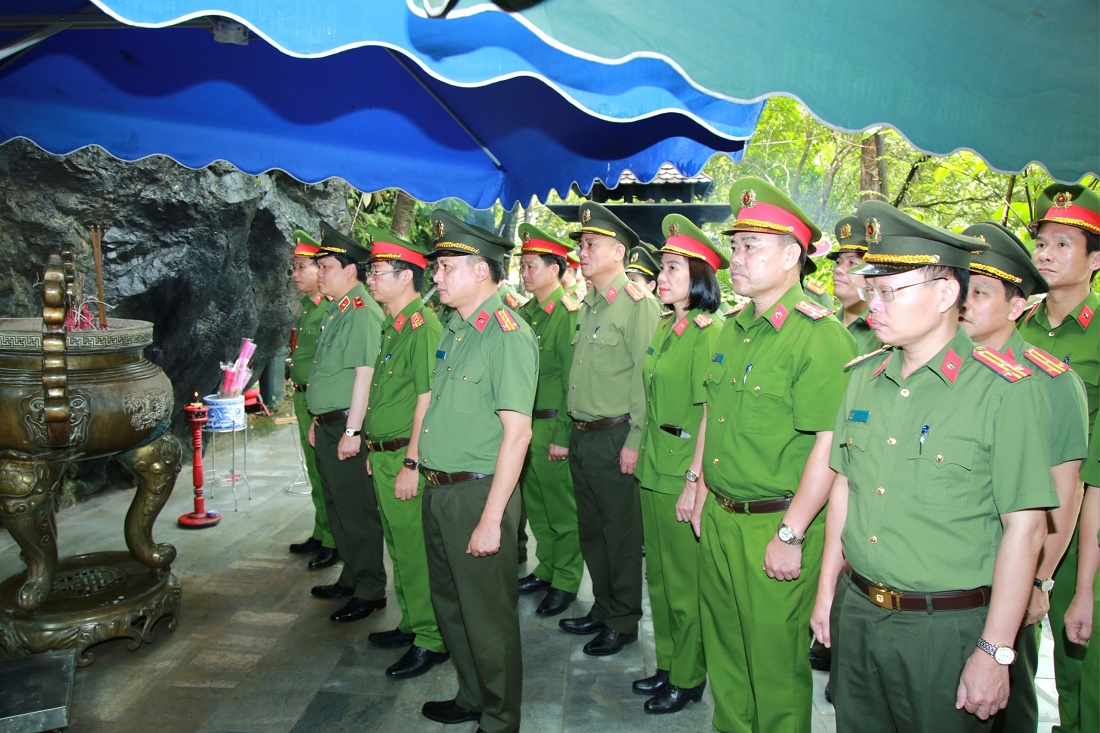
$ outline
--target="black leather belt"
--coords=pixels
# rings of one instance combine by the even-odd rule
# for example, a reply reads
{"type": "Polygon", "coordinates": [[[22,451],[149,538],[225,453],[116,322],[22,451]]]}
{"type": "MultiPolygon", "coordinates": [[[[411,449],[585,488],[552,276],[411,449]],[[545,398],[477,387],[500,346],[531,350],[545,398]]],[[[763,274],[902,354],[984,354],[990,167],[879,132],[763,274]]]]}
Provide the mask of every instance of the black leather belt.
{"type": "Polygon", "coordinates": [[[492,475],[472,472],[462,472],[448,473],[429,469],[420,465],[420,471],[428,483],[434,486],[451,485],[486,478],[492,475]]]}
{"type": "Polygon", "coordinates": [[[745,502],[736,502],[725,498],[716,494],[712,494],[716,502],[727,511],[736,514],[760,514],[784,511],[788,508],[791,502],[791,497],[745,502]]]}
{"type": "Polygon", "coordinates": [[[591,421],[572,420],[574,425],[580,432],[587,432],[603,430],[628,421],[630,417],[628,413],[617,417],[607,418],[591,421]]]}
{"type": "Polygon", "coordinates": [[[548,409],[546,410],[534,410],[532,414],[532,419],[547,419],[556,418],[558,415],[558,410],[554,409],[548,409]]]}
{"type": "Polygon", "coordinates": [[[349,414],[349,409],[342,409],[316,415],[311,413],[311,417],[314,424],[319,425],[324,425],[342,420],[346,421],[349,414]]]}
{"type": "Polygon", "coordinates": [[[305,392],[308,388],[308,383],[304,383],[300,384],[294,384],[294,392],[299,393],[305,392]]]}
{"type": "Polygon", "coordinates": [[[410,438],[403,438],[387,441],[375,441],[368,439],[364,441],[369,451],[374,452],[392,452],[408,446],[410,442],[410,438]]]}
{"type": "Polygon", "coordinates": [[[945,611],[966,610],[988,606],[991,598],[991,586],[985,586],[973,589],[930,593],[904,592],[890,589],[880,584],[873,583],[849,568],[844,569],[859,590],[867,594],[870,601],[874,604],[889,610],[904,611],[945,611]]]}

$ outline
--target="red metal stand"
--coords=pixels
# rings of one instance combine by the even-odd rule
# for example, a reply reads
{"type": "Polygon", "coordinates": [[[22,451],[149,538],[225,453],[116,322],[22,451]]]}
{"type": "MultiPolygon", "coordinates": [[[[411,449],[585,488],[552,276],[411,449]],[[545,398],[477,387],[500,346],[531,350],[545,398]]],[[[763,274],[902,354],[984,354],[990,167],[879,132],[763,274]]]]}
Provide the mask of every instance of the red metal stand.
{"type": "Polygon", "coordinates": [[[203,493],[203,483],[202,448],[203,444],[202,427],[208,420],[208,408],[200,402],[196,401],[185,406],[186,418],[191,425],[192,435],[192,445],[194,450],[193,463],[194,503],[194,511],[179,517],[178,522],[181,527],[195,529],[210,527],[217,525],[221,519],[220,513],[215,510],[206,511],[203,493]]]}

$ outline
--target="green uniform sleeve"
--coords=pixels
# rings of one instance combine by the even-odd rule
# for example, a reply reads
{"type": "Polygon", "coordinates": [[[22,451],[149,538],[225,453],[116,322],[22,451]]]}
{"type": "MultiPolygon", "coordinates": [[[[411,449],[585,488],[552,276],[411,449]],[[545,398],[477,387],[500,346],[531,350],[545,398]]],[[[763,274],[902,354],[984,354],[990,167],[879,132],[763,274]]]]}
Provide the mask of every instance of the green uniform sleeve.
{"type": "Polygon", "coordinates": [[[536,391],[538,372],[538,351],[533,337],[529,331],[515,331],[501,334],[494,342],[488,364],[493,391],[492,398],[494,411],[508,410],[531,416],[536,391]]]}
{"type": "Polygon", "coordinates": [[[1057,466],[1066,462],[1085,458],[1089,452],[1088,438],[1089,432],[1087,399],[1082,380],[1076,373],[1071,370],[1048,380],[1041,374],[1037,375],[1038,380],[1045,380],[1051,406],[1051,414],[1058,417],[1053,420],[1051,438],[1051,466],[1057,466]]]}
{"type": "Polygon", "coordinates": [[[633,362],[630,379],[630,429],[623,447],[637,451],[641,441],[641,435],[645,420],[646,400],[643,378],[643,367],[646,351],[654,336],[660,317],[659,307],[656,300],[648,296],[637,302],[638,307],[634,308],[629,328],[625,334],[626,339],[633,362]]]}
{"type": "Polygon", "coordinates": [[[990,460],[994,501],[1000,514],[1035,508],[1056,508],[1058,501],[1050,470],[1050,440],[1051,420],[1050,401],[1038,379],[1025,379],[1014,385],[1002,399],[993,428],[996,436],[992,443],[990,460]]]}
{"type": "Polygon", "coordinates": [[[801,368],[792,385],[794,427],[800,432],[813,433],[832,430],[836,419],[837,410],[848,384],[849,375],[842,367],[855,356],[855,343],[850,333],[838,322],[831,319],[826,323],[815,324],[803,347],[803,354],[799,362],[801,368]]]}

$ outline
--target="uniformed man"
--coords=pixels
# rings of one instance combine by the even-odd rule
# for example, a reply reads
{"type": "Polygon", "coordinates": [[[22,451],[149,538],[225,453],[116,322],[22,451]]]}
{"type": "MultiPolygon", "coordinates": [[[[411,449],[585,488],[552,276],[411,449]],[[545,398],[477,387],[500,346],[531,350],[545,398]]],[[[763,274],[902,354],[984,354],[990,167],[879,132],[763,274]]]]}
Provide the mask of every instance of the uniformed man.
{"type": "Polygon", "coordinates": [[[538,343],[539,359],[538,387],[535,396],[531,442],[521,479],[522,496],[536,544],[537,568],[519,581],[519,593],[530,593],[545,589],[546,593],[536,611],[537,616],[548,617],[563,613],[576,598],[584,567],[579,544],[576,504],[568,463],[568,445],[572,425],[567,413],[566,400],[578,303],[564,293],[561,283],[562,273],[568,269],[564,259],[573,247],[532,225],[525,223],[519,225],[521,244],[521,273],[525,289],[533,295],[519,313],[534,331],[538,343]]]}
{"type": "Polygon", "coordinates": [[[334,622],[348,622],[362,619],[385,606],[386,573],[383,563],[383,530],[372,483],[359,456],[363,444],[362,425],[367,410],[371,380],[380,344],[382,312],[360,282],[358,265],[369,257],[369,250],[322,221],[322,240],[315,258],[318,264],[318,288],[330,301],[321,328],[316,358],[310,369],[306,397],[310,416],[309,443],[314,446],[328,515],[337,549],[344,565],[337,583],[312,587],[313,596],[324,599],[350,598],[344,607],[330,615],[334,622]]]}
{"type": "Polygon", "coordinates": [[[894,345],[851,362],[852,379],[837,418],[830,464],[838,471],[830,494],[825,551],[812,625],[826,645],[834,629],[843,641],[834,654],[837,729],[855,731],[977,731],[1005,705],[1009,692],[1008,666],[1016,657],[1012,644],[1021,626],[1045,533],[1046,509],[1058,504],[1050,474],[1050,405],[1043,384],[1017,363],[974,344],[958,322],[966,296],[972,253],[989,250],[982,241],[918,222],[882,201],[860,204],[856,214],[867,226],[869,249],[857,273],[868,278],[863,291],[881,341],[894,345]]]}
{"type": "MultiPolygon", "coordinates": [[[[1034,238],[1033,261],[1050,286],[1048,296],[1025,315],[1019,327],[1024,340],[1046,351],[1070,366],[1083,380],[1089,404],[1091,428],[1095,423],[1100,409],[1100,327],[1091,327],[1100,299],[1090,286],[1100,266],[1100,196],[1086,186],[1055,183],[1043,190],[1036,204],[1036,218],[1031,227],[1034,238]]],[[[1054,643],[1054,669],[1059,702],[1060,732],[1069,733],[1080,731],[1081,665],[1086,649],[1067,640],[1063,623],[1064,615],[1075,589],[1078,536],[1075,532],[1061,564],[1052,577],[1054,584],[1050,594],[1050,622],[1054,643]]],[[[1090,456],[1083,467],[1081,478],[1086,484],[1100,484],[1100,442],[1090,437],[1090,456]]]]}
{"type": "Polygon", "coordinates": [[[1080,377],[1061,361],[1025,342],[1015,326],[1030,297],[1046,292],[1048,286],[1032,262],[1030,253],[1014,234],[994,222],[980,222],[965,229],[962,234],[984,240],[991,249],[970,261],[970,287],[961,323],[976,345],[990,349],[1029,368],[1045,386],[1055,419],[1051,436],[1052,475],[1059,502],[1058,508],[1049,512],[1048,533],[1040,557],[1027,614],[1014,646],[1019,656],[1010,669],[1011,691],[1007,707],[997,717],[992,730],[1034,733],[1038,725],[1038,707],[1034,683],[1038,661],[1039,635],[1037,625],[1049,610],[1050,579],[1070,542],[1084,491],[1079,479],[1080,467],[1088,452],[1087,400],[1080,377]]]}
{"type": "Polygon", "coordinates": [[[642,528],[639,492],[633,476],[645,413],[645,396],[641,386],[643,359],[659,318],[658,302],[624,274],[627,253],[639,243],[635,233],[603,206],[587,201],[580,206],[581,229],[569,235],[578,242],[582,274],[592,283],[578,314],[567,404],[573,427],[569,447],[570,468],[576,499],[582,552],[590,573],[595,601],[587,616],[561,620],[561,629],[578,635],[598,634],[582,648],[587,655],[610,656],[637,639],[637,628],[641,615],[642,528]]]}
{"type": "Polygon", "coordinates": [[[403,657],[385,671],[396,680],[420,675],[449,658],[432,608],[422,517],[423,479],[416,468],[419,432],[428,406],[432,369],[442,328],[436,316],[424,306],[420,293],[427,261],[424,248],[405,241],[380,228],[367,225],[372,244],[367,280],[372,297],[383,307],[386,317],[382,327],[382,338],[371,386],[371,399],[363,426],[369,457],[369,466],[377,496],[385,538],[393,568],[395,593],[402,613],[397,629],[369,634],[368,641],[384,649],[412,645],[403,657]]]}
{"type": "Polygon", "coordinates": [[[625,271],[628,278],[651,295],[655,295],[657,275],[660,268],[648,246],[644,245],[632,248],[625,271]]]}
{"type": "Polygon", "coordinates": [[[706,426],[701,480],[713,499],[696,501],[693,522],[701,533],[700,582],[704,649],[715,702],[714,725],[719,731],[809,731],[812,705],[812,673],[805,660],[806,636],[823,543],[822,520],[817,518],[833,477],[826,460],[833,420],[848,378],[841,368],[854,354],[854,340],[828,309],[806,298],[798,279],[810,245],[820,238],[820,231],[786,195],[764,180],[749,177],[735,183],[729,195],[736,218],[731,229],[731,279],[735,293],[750,300],[723,325],[707,377],[706,426]]]}
{"type": "Polygon", "coordinates": [[[839,219],[834,229],[837,245],[826,257],[834,261],[833,278],[833,294],[840,303],[836,315],[854,337],[858,354],[868,353],[882,347],[867,319],[868,315],[867,304],[859,298],[858,287],[865,285],[862,276],[851,274],[851,270],[863,263],[863,256],[867,250],[865,229],[853,215],[839,219]]]}
{"type": "Polygon", "coordinates": [[[327,309],[328,302],[318,289],[317,280],[318,270],[317,263],[312,259],[319,249],[319,243],[304,231],[294,230],[295,245],[291,275],[295,286],[302,294],[301,305],[302,311],[292,338],[293,342],[290,359],[290,377],[294,387],[293,402],[314,510],[314,526],[311,536],[304,542],[290,544],[290,553],[313,555],[307,566],[311,570],[327,568],[339,560],[326,512],[321,481],[316,468],[315,452],[308,440],[310,418],[306,402],[309,372],[316,353],[320,328],[327,309]]]}
{"type": "Polygon", "coordinates": [[[477,720],[482,731],[497,733],[520,729],[522,666],[517,608],[516,547],[519,496],[514,493],[531,436],[531,414],[538,372],[538,354],[532,329],[503,305],[497,287],[504,275],[502,259],[513,244],[438,209],[431,215],[436,239],[431,256],[438,262],[434,277],[442,301],[457,311],[445,325],[436,355],[433,386],[419,441],[419,467],[426,479],[423,514],[433,604],[443,637],[458,672],[459,691],[453,700],[425,702],[421,713],[436,722],[455,723],[477,720]]]}

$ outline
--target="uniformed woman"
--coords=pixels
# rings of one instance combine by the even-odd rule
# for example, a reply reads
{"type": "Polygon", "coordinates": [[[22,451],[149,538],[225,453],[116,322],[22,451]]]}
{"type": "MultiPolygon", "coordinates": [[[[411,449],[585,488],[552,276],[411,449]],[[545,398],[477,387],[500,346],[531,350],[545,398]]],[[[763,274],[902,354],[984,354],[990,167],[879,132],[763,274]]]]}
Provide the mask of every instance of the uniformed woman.
{"type": "Polygon", "coordinates": [[[655,675],[632,683],[635,693],[653,695],[644,705],[647,714],[674,713],[702,697],[706,676],[698,603],[698,542],[690,523],[702,458],[704,382],[723,317],[717,313],[721,300],[715,272],[729,265],[728,259],[708,237],[683,216],[672,213],[662,223],[669,236],[659,252],[661,264],[657,282],[657,299],[672,312],[661,319],[643,363],[646,415],[637,470],[640,487],[648,581],[652,609],[657,663],[655,675]]]}

